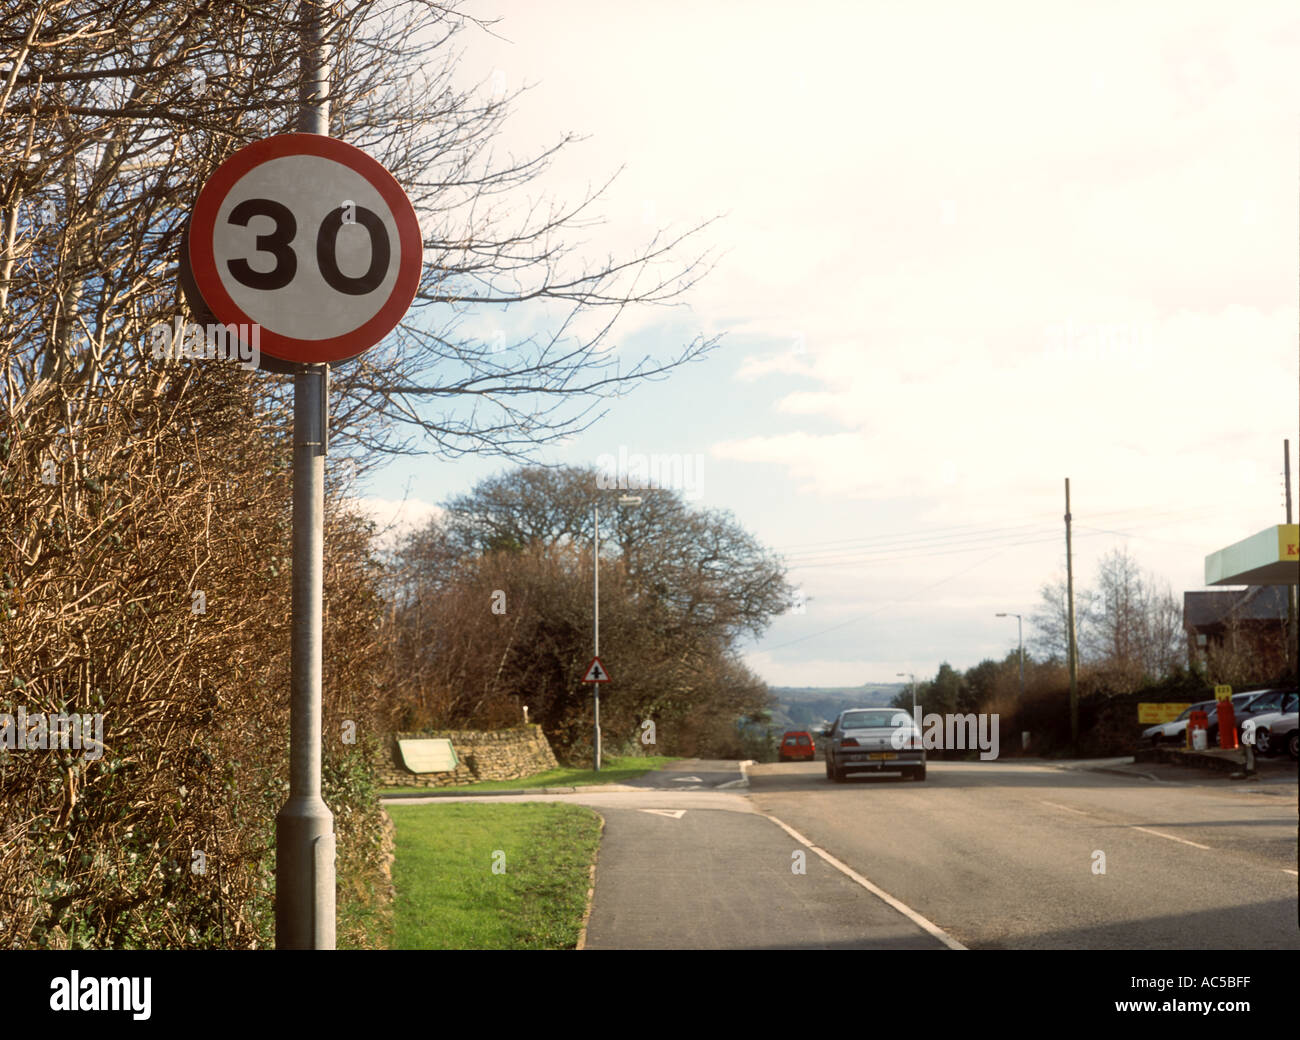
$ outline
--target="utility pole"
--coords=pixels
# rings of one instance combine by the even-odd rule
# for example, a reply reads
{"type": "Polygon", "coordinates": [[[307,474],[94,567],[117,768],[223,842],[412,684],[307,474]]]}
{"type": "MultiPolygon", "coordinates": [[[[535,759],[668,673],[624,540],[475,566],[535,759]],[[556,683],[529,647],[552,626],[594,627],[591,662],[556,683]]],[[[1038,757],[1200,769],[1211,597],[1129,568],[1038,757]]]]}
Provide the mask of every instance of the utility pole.
{"type": "MultiPolygon", "coordinates": [[[[276,819],[276,948],[281,949],[335,949],[335,840],[332,814],[321,796],[322,726],[321,682],[324,514],[324,459],[327,448],[328,364],[300,364],[294,376],[294,420],[290,762],[290,792],[276,819]]],[[[318,8],[308,0],[299,2],[301,53],[299,132],[328,136],[330,65],[318,8]]]]}
{"type": "MultiPolygon", "coordinates": [[[[1289,669],[1293,678],[1297,671],[1297,654],[1300,649],[1297,645],[1297,585],[1288,586],[1287,656],[1289,669]]],[[[1284,439],[1285,510],[1287,525],[1293,523],[1291,480],[1291,469],[1289,449],[1289,439],[1284,439]]]]}
{"type": "Polygon", "coordinates": [[[1072,559],[1070,493],[1069,478],[1065,478],[1065,500],[1066,506],[1065,519],[1067,559],[1068,631],[1068,646],[1071,736],[1072,754],[1077,754],[1078,740],[1077,650],[1073,582],[1072,559]]]}

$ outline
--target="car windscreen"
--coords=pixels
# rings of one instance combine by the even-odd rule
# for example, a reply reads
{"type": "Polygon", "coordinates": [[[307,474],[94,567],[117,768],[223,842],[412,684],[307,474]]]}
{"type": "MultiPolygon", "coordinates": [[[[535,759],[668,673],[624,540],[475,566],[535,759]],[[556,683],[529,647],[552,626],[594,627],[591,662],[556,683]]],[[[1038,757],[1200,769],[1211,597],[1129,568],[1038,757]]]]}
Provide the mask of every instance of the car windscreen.
{"type": "Polygon", "coordinates": [[[842,729],[895,728],[913,725],[913,720],[908,713],[900,709],[877,709],[847,712],[842,719],[842,729]]]}

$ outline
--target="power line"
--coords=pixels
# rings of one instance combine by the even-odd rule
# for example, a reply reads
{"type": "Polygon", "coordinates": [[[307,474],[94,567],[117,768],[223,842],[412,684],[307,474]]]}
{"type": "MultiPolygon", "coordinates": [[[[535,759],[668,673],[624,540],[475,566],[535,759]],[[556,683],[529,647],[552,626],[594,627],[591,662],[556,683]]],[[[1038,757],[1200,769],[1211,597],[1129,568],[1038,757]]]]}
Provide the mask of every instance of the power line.
{"type": "MultiPolygon", "coordinates": [[[[912,531],[845,539],[800,543],[776,550],[780,555],[790,558],[813,558],[838,553],[859,554],[857,550],[864,552],[909,551],[941,542],[959,544],[1033,533],[1055,529],[1057,521],[1053,515],[1050,519],[1016,524],[1003,524],[988,526],[970,524],[930,529],[922,532],[912,531]],[[801,549],[797,545],[810,547],[801,549]]],[[[1119,516],[1130,513],[1143,513],[1150,517],[1216,512],[1228,508],[1225,504],[1150,512],[1144,509],[1119,510],[1090,514],[1091,517],[1119,516]]]]}
{"type": "MultiPolygon", "coordinates": [[[[794,561],[790,565],[791,571],[831,567],[860,566],[882,563],[897,562],[973,552],[999,545],[1006,549],[1057,541],[1060,534],[1044,532],[1041,537],[1037,536],[1010,541],[983,539],[977,544],[955,547],[913,552],[909,546],[875,552],[866,551],[850,553],[827,560],[815,560],[811,562],[794,561]]],[[[1091,537],[1101,533],[1126,537],[1131,535],[1132,531],[1119,531],[1097,528],[1086,528],[1093,533],[1079,537],[1091,537]]],[[[1179,543],[1164,539],[1152,538],[1152,540],[1163,541],[1192,548],[1203,548],[1189,543],[1179,543]]],[[[1153,536],[1133,535],[1133,537],[1148,538],[1153,536]]]]}

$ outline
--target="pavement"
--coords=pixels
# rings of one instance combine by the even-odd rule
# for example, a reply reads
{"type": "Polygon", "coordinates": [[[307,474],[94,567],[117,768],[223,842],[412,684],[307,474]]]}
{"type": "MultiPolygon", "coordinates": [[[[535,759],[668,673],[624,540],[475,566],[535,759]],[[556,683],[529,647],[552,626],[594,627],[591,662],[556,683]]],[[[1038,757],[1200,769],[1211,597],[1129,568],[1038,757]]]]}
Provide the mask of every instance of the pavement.
{"type": "Polygon", "coordinates": [[[1039,764],[1065,770],[1082,770],[1125,776],[1139,776],[1155,782],[1228,783],[1258,783],[1268,787],[1294,787],[1297,779],[1297,764],[1284,756],[1271,758],[1255,757],[1255,775],[1244,775],[1244,767],[1241,750],[1218,749],[1207,751],[1162,748],[1157,751],[1148,749],[1134,756],[1079,760],[1014,759],[1014,761],[1039,764]]]}

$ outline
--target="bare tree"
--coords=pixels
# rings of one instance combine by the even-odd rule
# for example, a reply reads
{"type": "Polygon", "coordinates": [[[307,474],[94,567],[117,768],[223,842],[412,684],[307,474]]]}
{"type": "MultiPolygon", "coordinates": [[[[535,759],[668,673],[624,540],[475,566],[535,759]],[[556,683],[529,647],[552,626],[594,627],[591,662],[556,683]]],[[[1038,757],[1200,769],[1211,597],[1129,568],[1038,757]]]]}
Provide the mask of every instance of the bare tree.
{"type": "MultiPolygon", "coordinates": [[[[416,304],[399,330],[382,347],[338,368],[333,383],[334,436],[340,451],[526,454],[537,446],[578,432],[599,418],[598,402],[709,352],[718,340],[700,336],[664,357],[621,357],[615,338],[617,321],[632,308],[671,306],[709,269],[708,253],[680,258],[702,225],[677,233],[661,231],[628,257],[584,258],[565,236],[592,223],[601,189],[568,204],[529,199],[557,152],[574,139],[568,135],[534,156],[499,155],[495,145],[514,96],[497,97],[484,84],[468,90],[457,80],[458,34],[489,29],[458,12],[459,4],[418,0],[322,2],[332,56],[331,132],[377,156],[407,189],[422,221],[425,262],[416,304]],[[513,339],[501,319],[506,311],[531,334],[513,339]]],[[[8,304],[0,330],[14,345],[5,374],[10,409],[21,391],[67,370],[88,386],[113,378],[156,378],[141,346],[148,328],[177,312],[176,265],[181,231],[200,186],[216,164],[244,143],[292,128],[298,78],[296,16],[311,0],[251,5],[184,0],[138,4],[18,0],[0,28],[0,169],[0,303],[8,304]],[[20,218],[26,212],[56,215],[40,228],[20,218]]],[[[266,377],[259,389],[283,395],[285,383],[266,377]]]]}
{"type": "MultiPolygon", "coordinates": [[[[1124,548],[1108,553],[1099,563],[1094,587],[1087,588],[1076,585],[1076,634],[1081,665],[1104,671],[1112,684],[1136,685],[1145,678],[1158,679],[1166,676],[1182,664],[1182,608],[1166,584],[1157,583],[1124,548]]],[[[1042,586],[1040,607],[1030,618],[1035,631],[1030,644],[1049,660],[1066,661],[1067,633],[1066,583],[1060,580],[1042,586]]]]}
{"type": "MultiPolygon", "coordinates": [[[[1029,618],[1034,632],[1027,643],[1040,659],[1061,662],[1068,661],[1069,634],[1068,615],[1068,585],[1063,578],[1044,584],[1040,589],[1040,605],[1029,618]]],[[[1075,615],[1076,641],[1082,658],[1083,647],[1091,642],[1090,624],[1093,595],[1089,590],[1075,583],[1075,615]]]]}

